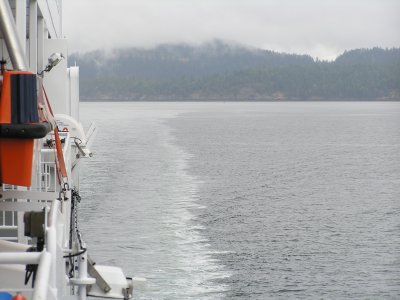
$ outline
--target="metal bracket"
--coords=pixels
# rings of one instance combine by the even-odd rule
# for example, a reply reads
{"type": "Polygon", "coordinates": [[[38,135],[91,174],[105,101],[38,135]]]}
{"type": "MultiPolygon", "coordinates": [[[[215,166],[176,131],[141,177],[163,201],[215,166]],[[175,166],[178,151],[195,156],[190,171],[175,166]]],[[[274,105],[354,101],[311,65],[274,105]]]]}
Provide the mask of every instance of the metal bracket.
{"type": "Polygon", "coordinates": [[[99,287],[100,289],[106,293],[108,293],[111,289],[111,288],[104,279],[95,268],[95,263],[88,255],[87,259],[88,265],[88,271],[89,275],[96,279],[96,283],[99,287]]]}

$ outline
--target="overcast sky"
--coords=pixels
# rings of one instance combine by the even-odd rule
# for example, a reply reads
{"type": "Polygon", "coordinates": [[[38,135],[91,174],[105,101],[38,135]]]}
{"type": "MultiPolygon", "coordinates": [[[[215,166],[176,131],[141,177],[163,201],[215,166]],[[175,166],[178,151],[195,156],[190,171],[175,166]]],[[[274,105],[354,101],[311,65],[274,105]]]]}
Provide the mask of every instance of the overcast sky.
{"type": "Polygon", "coordinates": [[[108,49],[119,47],[151,47],[159,44],[183,42],[193,44],[199,44],[215,39],[220,39],[265,49],[295,53],[304,53],[324,59],[332,59],[347,49],[370,47],[400,47],[400,0],[67,0],[63,2],[64,12],[64,33],[69,39],[71,52],[86,51],[103,48],[108,49]]]}

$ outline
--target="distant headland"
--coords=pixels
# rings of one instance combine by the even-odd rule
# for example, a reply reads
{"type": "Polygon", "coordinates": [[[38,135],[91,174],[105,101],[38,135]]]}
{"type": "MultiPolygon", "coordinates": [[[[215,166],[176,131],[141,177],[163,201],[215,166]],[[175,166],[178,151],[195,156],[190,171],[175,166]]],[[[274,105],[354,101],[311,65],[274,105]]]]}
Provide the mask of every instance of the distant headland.
{"type": "Polygon", "coordinates": [[[127,49],[116,49],[111,52],[97,51],[88,53],[71,55],[69,61],[72,66],[75,62],[80,66],[81,78],[81,101],[247,101],[256,101],[353,100],[382,100],[400,101],[400,48],[384,49],[380,48],[348,50],[332,61],[321,61],[310,56],[282,53],[233,45],[217,41],[197,47],[180,44],[163,45],[150,49],[133,48],[127,49]]]}

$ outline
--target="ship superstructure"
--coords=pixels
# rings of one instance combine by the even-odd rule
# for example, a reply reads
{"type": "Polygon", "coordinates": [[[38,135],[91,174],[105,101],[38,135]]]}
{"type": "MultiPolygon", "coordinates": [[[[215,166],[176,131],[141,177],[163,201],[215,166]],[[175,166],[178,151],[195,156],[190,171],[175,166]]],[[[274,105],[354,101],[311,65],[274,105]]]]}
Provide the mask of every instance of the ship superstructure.
{"type": "Polygon", "coordinates": [[[87,295],[116,298],[131,298],[134,285],[140,286],[144,280],[127,278],[119,267],[97,265],[90,259],[89,252],[78,226],[77,207],[80,201],[79,188],[79,169],[81,160],[92,156],[90,147],[97,130],[93,124],[85,134],[79,119],[79,67],[67,67],[68,47],[62,31],[62,0],[0,0],[0,57],[1,61],[0,88],[0,283],[0,299],[23,297],[36,300],[55,299],[86,299],[87,295]]]}

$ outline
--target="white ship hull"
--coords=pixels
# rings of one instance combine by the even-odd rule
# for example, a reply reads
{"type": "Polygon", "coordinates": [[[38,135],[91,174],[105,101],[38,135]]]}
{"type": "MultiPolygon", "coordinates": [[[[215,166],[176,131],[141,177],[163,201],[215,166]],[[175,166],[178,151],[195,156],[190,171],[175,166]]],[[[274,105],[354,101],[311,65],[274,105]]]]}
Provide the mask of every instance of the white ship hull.
{"type": "MultiPolygon", "coordinates": [[[[77,219],[77,207],[80,201],[79,190],[79,169],[81,159],[91,158],[90,146],[96,134],[96,127],[92,126],[86,134],[79,122],[79,67],[67,67],[68,47],[62,31],[62,0],[0,0],[0,57],[9,58],[4,66],[0,79],[1,94],[0,103],[0,123],[2,135],[0,137],[0,299],[23,297],[36,300],[75,299],[83,300],[90,296],[131,299],[134,287],[142,287],[145,280],[127,278],[119,267],[99,266],[90,260],[88,246],[84,243],[77,219]],[[17,90],[14,85],[15,78],[35,77],[37,90],[38,114],[51,129],[43,138],[33,138],[24,136],[32,122],[22,122],[6,121],[8,113],[14,118],[13,112],[6,112],[9,100],[14,111],[14,101],[26,101],[19,93],[25,94],[24,85],[19,85],[17,90]],[[24,173],[25,163],[18,153],[26,153],[17,145],[32,145],[33,150],[30,159],[31,175],[23,180],[14,176],[24,173]],[[29,184],[19,184],[19,182],[29,182],[29,184]],[[17,128],[14,136],[11,131],[17,128]]],[[[18,107],[20,115],[25,113],[22,108],[18,107]]]]}

